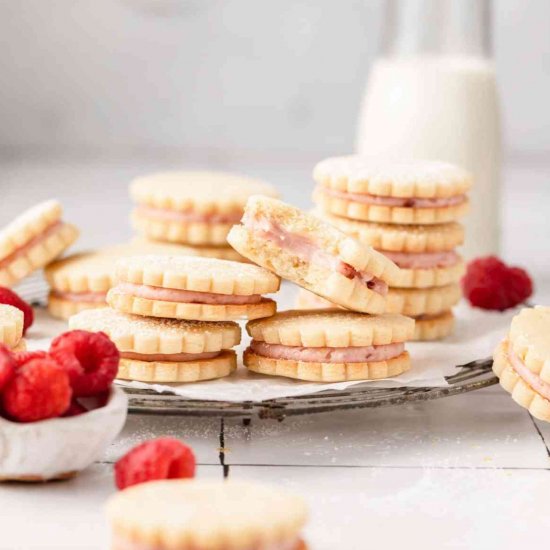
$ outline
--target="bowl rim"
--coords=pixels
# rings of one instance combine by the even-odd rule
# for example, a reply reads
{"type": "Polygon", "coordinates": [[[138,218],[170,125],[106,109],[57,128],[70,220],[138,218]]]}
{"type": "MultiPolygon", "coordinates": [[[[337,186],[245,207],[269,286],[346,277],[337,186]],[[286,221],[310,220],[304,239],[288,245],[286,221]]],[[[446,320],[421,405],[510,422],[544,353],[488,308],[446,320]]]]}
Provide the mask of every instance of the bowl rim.
{"type": "Polygon", "coordinates": [[[128,398],[125,392],[122,388],[112,384],[109,390],[109,397],[105,405],[82,414],[69,417],[56,417],[30,422],[16,422],[2,416],[0,416],[0,427],[3,425],[16,428],[40,427],[46,428],[62,421],[65,425],[69,424],[76,425],[86,419],[95,420],[99,419],[112,411],[123,407],[126,413],[128,406],[128,398]]]}

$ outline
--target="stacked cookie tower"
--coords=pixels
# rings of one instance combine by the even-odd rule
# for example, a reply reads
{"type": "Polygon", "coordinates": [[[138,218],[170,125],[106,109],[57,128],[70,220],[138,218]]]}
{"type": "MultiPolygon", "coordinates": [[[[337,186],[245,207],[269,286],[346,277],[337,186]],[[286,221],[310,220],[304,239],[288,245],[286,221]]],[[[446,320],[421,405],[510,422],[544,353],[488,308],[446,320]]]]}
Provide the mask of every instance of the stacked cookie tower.
{"type": "Polygon", "coordinates": [[[74,329],[105,332],[115,343],[121,354],[118,378],[148,382],[169,383],[194,382],[227,376],[237,368],[236,355],[232,348],[240,343],[241,331],[235,319],[253,319],[273,315],[276,309],[275,302],[261,294],[276,292],[280,284],[279,278],[258,266],[216,259],[190,256],[148,255],[121,258],[116,262],[114,286],[108,291],[106,300],[110,307],[84,310],[70,318],[69,326],[74,329]]]}
{"type": "Polygon", "coordinates": [[[332,224],[360,241],[373,247],[401,267],[398,277],[391,281],[387,302],[387,310],[416,318],[415,340],[433,340],[443,338],[452,332],[454,321],[451,309],[461,298],[459,282],[464,270],[464,262],[454,249],[463,242],[464,229],[455,221],[467,212],[468,204],[466,193],[471,186],[471,177],[467,172],[449,163],[425,161],[381,163],[358,155],[325,159],[315,167],[313,176],[318,185],[314,192],[314,199],[322,216],[332,224]]]}
{"type": "Polygon", "coordinates": [[[274,197],[278,196],[276,190],[268,184],[252,178],[219,172],[191,172],[181,171],[154,174],[138,178],[130,184],[130,194],[136,205],[132,215],[133,227],[143,239],[162,242],[176,243],[185,246],[189,254],[238,261],[244,260],[226,241],[227,235],[232,225],[240,220],[248,197],[255,194],[260,194],[274,197]]]}

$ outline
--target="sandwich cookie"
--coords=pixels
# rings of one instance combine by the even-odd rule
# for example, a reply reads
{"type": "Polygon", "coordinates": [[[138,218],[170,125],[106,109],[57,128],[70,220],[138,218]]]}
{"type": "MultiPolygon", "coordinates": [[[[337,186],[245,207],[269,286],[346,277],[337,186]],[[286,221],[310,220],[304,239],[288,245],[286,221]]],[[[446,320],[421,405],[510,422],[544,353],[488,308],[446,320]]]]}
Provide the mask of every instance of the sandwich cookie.
{"type": "Polygon", "coordinates": [[[228,237],[228,242],[245,257],[283,277],[339,305],[358,311],[370,313],[384,312],[388,282],[397,277],[400,271],[393,262],[367,245],[362,244],[320,219],[275,199],[257,196],[249,198],[241,224],[233,227],[228,237]]]}
{"type": "Polygon", "coordinates": [[[537,307],[523,309],[513,318],[508,336],[496,347],[493,357],[493,371],[500,380],[501,386],[510,393],[513,399],[538,419],[550,422],[550,307],[536,306],[537,307]]]}
{"type": "Polygon", "coordinates": [[[236,354],[230,348],[239,344],[241,334],[239,326],[233,322],[207,323],[209,322],[149,318],[123,314],[109,308],[84,310],[69,319],[69,328],[106,333],[120,351],[121,356],[117,378],[150,382],[191,382],[219,378],[229,375],[236,369],[236,354]]]}
{"type": "Polygon", "coordinates": [[[198,245],[218,245],[226,246],[226,238],[231,226],[239,221],[248,197],[255,194],[277,196],[275,189],[267,183],[246,177],[223,173],[209,172],[165,172],[138,178],[132,182],[129,191],[137,206],[132,215],[133,227],[141,234],[152,239],[198,245]]]}
{"type": "Polygon", "coordinates": [[[431,316],[438,315],[446,312],[460,301],[462,294],[459,284],[451,284],[446,286],[421,289],[409,288],[390,288],[388,292],[387,303],[387,311],[393,313],[399,313],[410,317],[431,316]]]}
{"type": "Polygon", "coordinates": [[[370,158],[355,155],[329,158],[317,164],[312,175],[318,184],[314,194],[314,201],[325,211],[338,216],[361,220],[385,223],[408,224],[426,224],[443,223],[453,221],[466,214],[468,207],[468,200],[466,194],[472,184],[471,176],[464,170],[451,164],[436,161],[380,162],[370,158]]]}
{"type": "Polygon", "coordinates": [[[219,481],[209,480],[175,479],[137,484],[115,494],[108,500],[106,511],[112,530],[111,549],[117,550],[307,550],[301,538],[300,533],[307,519],[307,510],[303,498],[273,486],[235,480],[219,481]]]}
{"type": "Polygon", "coordinates": [[[452,222],[447,224],[419,225],[382,224],[352,220],[326,214],[323,217],[347,234],[379,251],[395,263],[401,269],[397,278],[392,282],[392,286],[403,288],[426,288],[446,285],[459,282],[465,271],[464,261],[454,249],[463,243],[464,229],[460,224],[452,222]]]}
{"type": "Polygon", "coordinates": [[[259,266],[210,258],[179,256],[160,256],[150,255],[118,259],[116,266],[116,285],[107,293],[107,303],[113,308],[126,313],[147,316],[167,318],[213,321],[244,319],[254,319],[273,315],[276,310],[276,302],[261,295],[276,292],[281,284],[279,278],[259,266]]]}
{"type": "Polygon", "coordinates": [[[49,264],[45,269],[45,275],[50,287],[48,306],[49,313],[53,316],[62,319],[67,319],[80,311],[106,306],[106,296],[109,289],[114,286],[115,276],[115,265],[118,258],[144,254],[175,255],[198,255],[191,247],[155,242],[138,241],[103,248],[96,251],[74,254],[49,264]]]}
{"type": "Polygon", "coordinates": [[[62,208],[59,202],[55,200],[50,200],[39,204],[27,210],[0,231],[0,286],[12,286],[32,272],[45,266],[57,257],[78,238],[78,230],[72,225],[61,221],[62,208]]]}
{"type": "Polygon", "coordinates": [[[252,339],[250,346],[244,353],[244,364],[251,371],[264,374],[320,382],[378,379],[396,376],[410,370],[410,357],[403,344],[414,336],[414,320],[400,315],[390,314],[370,316],[354,312],[329,309],[320,311],[288,311],[279,313],[270,318],[247,323],[247,330],[252,339]]]}
{"type": "Polygon", "coordinates": [[[19,309],[10,305],[0,304],[0,344],[4,344],[11,349],[18,348],[14,351],[24,351],[24,342],[22,339],[24,323],[24,313],[19,309]]]}
{"type": "MultiPolygon", "coordinates": [[[[449,310],[436,314],[423,314],[414,317],[415,324],[414,335],[410,340],[417,341],[432,341],[442,339],[450,335],[454,330],[455,320],[453,312],[449,310]]],[[[296,308],[302,310],[314,310],[327,309],[340,307],[304,289],[300,289],[296,299],[296,308]]]]}

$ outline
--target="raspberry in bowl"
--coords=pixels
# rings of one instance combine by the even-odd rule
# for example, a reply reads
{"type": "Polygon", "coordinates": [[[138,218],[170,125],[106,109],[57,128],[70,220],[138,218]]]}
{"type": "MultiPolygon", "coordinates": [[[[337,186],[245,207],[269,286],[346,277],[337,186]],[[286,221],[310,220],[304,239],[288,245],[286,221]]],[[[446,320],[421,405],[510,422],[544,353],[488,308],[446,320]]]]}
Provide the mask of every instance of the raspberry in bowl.
{"type": "Polygon", "coordinates": [[[0,480],[43,481],[70,478],[97,460],[122,429],[127,415],[127,398],[123,390],[112,385],[118,363],[118,351],[105,335],[76,331],[67,333],[55,339],[50,350],[15,353],[6,347],[0,348],[0,367],[2,382],[0,389],[0,480]]]}

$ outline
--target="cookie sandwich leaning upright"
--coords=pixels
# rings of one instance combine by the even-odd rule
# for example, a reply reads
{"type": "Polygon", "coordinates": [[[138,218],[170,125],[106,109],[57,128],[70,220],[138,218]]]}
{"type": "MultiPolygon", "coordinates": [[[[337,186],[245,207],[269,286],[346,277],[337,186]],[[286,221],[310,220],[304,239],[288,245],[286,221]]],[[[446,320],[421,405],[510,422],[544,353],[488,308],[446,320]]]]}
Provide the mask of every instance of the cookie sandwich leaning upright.
{"type": "Polygon", "coordinates": [[[10,305],[0,304],[0,344],[1,344],[14,351],[23,351],[26,349],[25,340],[22,338],[24,326],[24,313],[19,309],[10,305]]]}
{"type": "Polygon", "coordinates": [[[376,314],[385,312],[388,285],[399,275],[399,270],[393,262],[367,245],[360,243],[319,218],[278,200],[262,196],[254,196],[249,199],[240,225],[235,225],[229,233],[228,242],[242,255],[280,276],[297,284],[334,303],[353,310],[376,314]]]}
{"type": "Polygon", "coordinates": [[[17,217],[0,231],[0,286],[11,287],[33,272],[45,266],[64,252],[77,238],[79,233],[75,226],[64,222],[62,218],[62,208],[59,202],[55,200],[48,200],[30,208],[17,217]]]}

